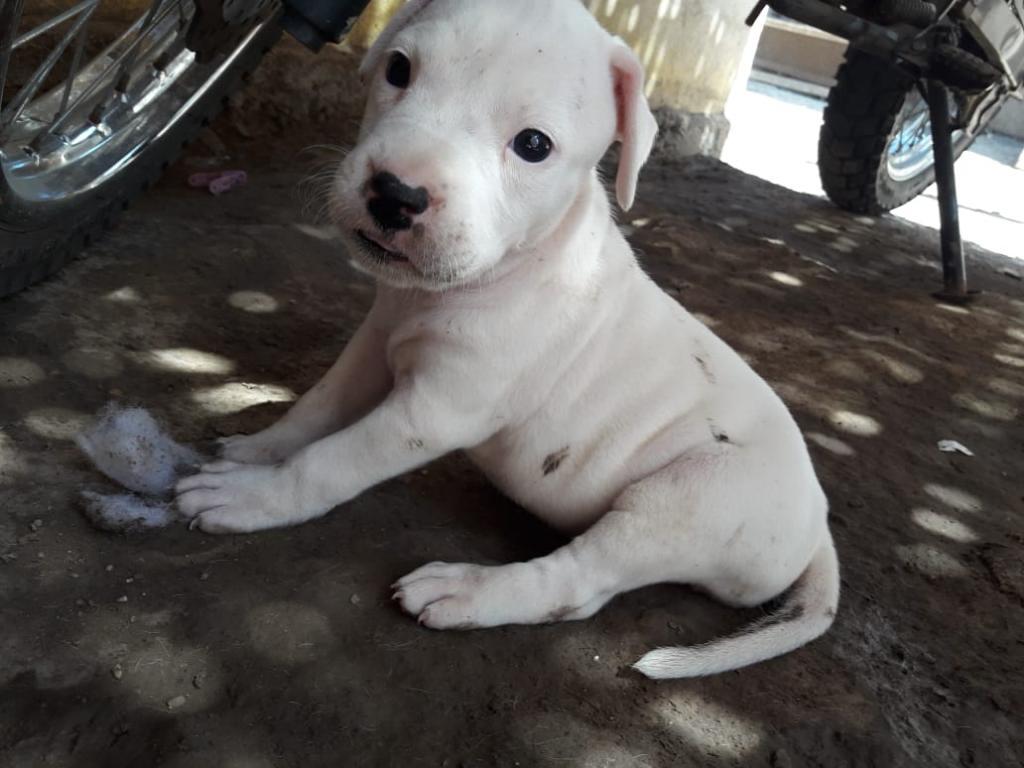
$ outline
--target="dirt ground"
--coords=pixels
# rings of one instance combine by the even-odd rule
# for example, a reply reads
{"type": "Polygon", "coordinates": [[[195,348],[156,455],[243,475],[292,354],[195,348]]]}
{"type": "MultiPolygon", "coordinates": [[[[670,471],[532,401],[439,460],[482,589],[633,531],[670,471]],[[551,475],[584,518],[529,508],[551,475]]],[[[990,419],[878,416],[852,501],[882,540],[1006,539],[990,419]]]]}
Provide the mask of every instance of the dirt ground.
{"type": "Polygon", "coordinates": [[[373,290],[316,221],[316,184],[300,183],[332,157],[330,150],[301,151],[314,140],[279,132],[300,119],[323,142],[345,141],[351,126],[332,106],[293,108],[257,86],[273,76],[278,58],[234,111],[126,215],[120,227],[57,278],[0,305],[0,765],[7,767],[522,766],[826,766],[1024,766],[1024,568],[1024,426],[1024,286],[1006,259],[974,251],[972,279],[984,293],[967,309],[940,305],[928,295],[938,282],[936,234],[897,221],[856,218],[706,159],[655,162],[644,172],[637,207],[622,221],[645,266],[660,284],[746,356],[789,402],[809,441],[826,491],[843,568],[844,595],[836,625],[822,640],[778,660],[708,679],[653,683],[627,670],[643,652],[658,645],[698,643],[741,626],[760,612],[730,610],[680,586],[652,587],[621,597],[584,623],[440,634],[419,627],[389,602],[388,584],[421,563],[437,559],[498,563],[540,555],[560,543],[456,456],[384,484],[322,519],[291,530],[219,539],[178,527],[124,537],[92,529],[75,506],[81,489],[111,487],[88,467],[69,439],[111,398],[150,406],[180,439],[197,443],[266,426],[332,362],[370,303],[373,290]],[[216,163],[249,171],[249,184],[219,199],[186,187],[185,174],[216,163]],[[939,452],[938,440],[963,442],[975,456],[939,452]]]}

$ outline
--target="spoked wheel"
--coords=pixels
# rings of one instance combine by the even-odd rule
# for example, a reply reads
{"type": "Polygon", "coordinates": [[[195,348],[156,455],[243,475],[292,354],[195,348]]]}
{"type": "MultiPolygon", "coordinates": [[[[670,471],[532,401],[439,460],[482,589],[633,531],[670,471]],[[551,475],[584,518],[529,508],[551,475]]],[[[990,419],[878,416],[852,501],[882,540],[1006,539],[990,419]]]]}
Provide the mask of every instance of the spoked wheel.
{"type": "MultiPolygon", "coordinates": [[[[830,199],[840,207],[856,213],[878,214],[892,210],[917,196],[935,180],[931,128],[928,105],[915,80],[894,65],[855,49],[850,49],[829,95],[819,140],[818,161],[823,188],[830,199]]],[[[972,142],[976,135],[958,129],[952,136],[954,157],[958,157],[972,142]]],[[[952,114],[956,121],[956,102],[951,100],[952,114]]]]}
{"type": "Polygon", "coordinates": [[[96,17],[101,0],[80,0],[43,18],[25,16],[25,0],[0,0],[0,296],[8,295],[56,271],[108,225],[129,200],[154,181],[190,139],[220,110],[227,97],[278,38],[277,7],[263,0],[153,0],[127,28],[108,36],[96,55],[89,55],[96,44],[96,17]]]}

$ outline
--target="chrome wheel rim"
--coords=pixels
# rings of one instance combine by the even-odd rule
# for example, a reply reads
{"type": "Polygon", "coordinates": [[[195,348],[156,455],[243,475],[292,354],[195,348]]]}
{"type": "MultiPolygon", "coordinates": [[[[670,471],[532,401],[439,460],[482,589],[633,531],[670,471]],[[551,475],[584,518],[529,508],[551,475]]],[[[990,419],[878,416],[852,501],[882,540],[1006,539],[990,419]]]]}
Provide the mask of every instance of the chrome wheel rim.
{"type": "MultiPolygon", "coordinates": [[[[886,151],[886,166],[888,174],[894,181],[905,181],[916,177],[933,165],[932,150],[933,142],[928,104],[918,89],[914,88],[908,92],[894,125],[886,151]]],[[[960,139],[962,131],[956,130],[952,137],[954,144],[960,139]]]]}
{"type": "Polygon", "coordinates": [[[65,200],[94,189],[119,172],[143,150],[175,123],[254,36],[261,25],[255,26],[230,55],[205,63],[198,62],[194,53],[185,46],[186,33],[196,10],[193,0],[157,0],[99,55],[86,62],[84,54],[91,18],[101,0],[81,0],[63,12],[28,29],[18,29],[24,0],[0,0],[0,29],[9,30],[0,42],[0,95],[5,87],[13,58],[29,42],[49,32],[57,40],[16,93],[9,90],[0,113],[0,165],[8,188],[20,199],[33,202],[65,200]],[[67,67],[67,73],[57,85],[43,86],[59,62],[67,67]]]}

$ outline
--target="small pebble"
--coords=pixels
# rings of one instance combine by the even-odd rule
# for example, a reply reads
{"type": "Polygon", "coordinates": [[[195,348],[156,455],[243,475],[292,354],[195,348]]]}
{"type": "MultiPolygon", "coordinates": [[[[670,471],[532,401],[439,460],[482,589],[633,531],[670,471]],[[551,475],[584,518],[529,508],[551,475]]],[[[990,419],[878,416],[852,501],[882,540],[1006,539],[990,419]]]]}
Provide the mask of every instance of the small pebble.
{"type": "Polygon", "coordinates": [[[128,601],[128,596],[126,595],[122,595],[122,596],[117,597],[116,602],[121,603],[127,603],[128,601]]]}
{"type": "Polygon", "coordinates": [[[119,664],[115,664],[111,671],[112,676],[117,680],[120,680],[123,676],[123,667],[119,664]]]}
{"type": "Polygon", "coordinates": [[[205,571],[201,573],[199,577],[201,581],[205,581],[209,579],[209,572],[205,571]]]}
{"type": "Polygon", "coordinates": [[[186,701],[186,697],[183,695],[179,695],[169,699],[166,703],[166,705],[169,710],[173,710],[181,707],[185,705],[186,701]]]}
{"type": "Polygon", "coordinates": [[[352,594],[350,598],[350,603],[353,605],[358,605],[361,603],[361,599],[358,594],[352,594]]]}
{"type": "Polygon", "coordinates": [[[29,526],[30,530],[34,532],[38,531],[39,529],[43,527],[43,521],[37,518],[32,521],[29,526]]]}
{"type": "Polygon", "coordinates": [[[105,568],[104,570],[107,572],[111,572],[114,570],[114,566],[112,564],[108,564],[105,568]]]}
{"type": "Polygon", "coordinates": [[[192,680],[192,684],[194,688],[198,689],[202,688],[206,678],[206,672],[200,672],[193,676],[192,680]]]}

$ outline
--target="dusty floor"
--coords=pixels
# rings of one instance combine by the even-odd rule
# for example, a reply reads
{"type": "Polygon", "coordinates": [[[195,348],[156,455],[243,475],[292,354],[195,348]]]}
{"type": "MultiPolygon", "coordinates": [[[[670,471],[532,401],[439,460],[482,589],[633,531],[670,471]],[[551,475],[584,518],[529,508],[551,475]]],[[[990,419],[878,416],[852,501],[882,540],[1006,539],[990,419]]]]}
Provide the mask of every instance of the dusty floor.
{"type": "Polygon", "coordinates": [[[782,659],[708,679],[654,684],[628,672],[628,664],[655,645],[699,642],[737,627],[758,613],[729,610],[681,587],[656,587],[619,598],[589,622],[444,635],[421,629],[389,603],[387,585],[410,569],[433,558],[502,563],[543,553],[559,543],[456,457],[385,484],[323,519],[292,530],[220,539],[177,528],[119,538],[91,529],[74,505],[81,488],[106,486],[85,464],[68,438],[111,397],[154,407],[180,439],[198,442],[267,425],[330,364],[369,304],[373,290],[312,220],[300,183],[315,159],[296,141],[258,145],[235,138],[228,147],[252,178],[247,186],[217,200],[185,187],[183,179],[215,142],[200,147],[130,211],[119,229],[58,278],[0,305],[0,764],[6,767],[519,766],[1024,766],[1024,569],[1024,426],[1024,283],[1002,272],[1012,264],[977,253],[972,277],[986,292],[967,310],[938,305],[927,293],[936,286],[935,234],[898,221],[857,219],[709,160],[653,164],[642,179],[639,204],[624,222],[647,268],[663,286],[748,357],[788,400],[808,437],[831,505],[846,590],[836,626],[825,638],[782,659]],[[975,456],[940,453],[935,443],[956,438],[975,456]]]}

